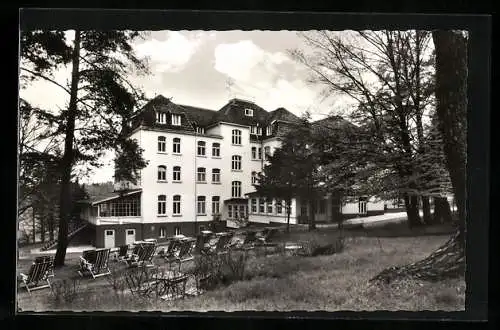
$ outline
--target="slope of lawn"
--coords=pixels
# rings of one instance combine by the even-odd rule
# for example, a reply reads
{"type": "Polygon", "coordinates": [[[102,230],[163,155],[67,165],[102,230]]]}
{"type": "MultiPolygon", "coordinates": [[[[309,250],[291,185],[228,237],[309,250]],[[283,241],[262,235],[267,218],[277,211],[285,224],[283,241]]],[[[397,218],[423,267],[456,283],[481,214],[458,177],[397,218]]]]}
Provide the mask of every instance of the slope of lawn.
{"type": "MultiPolygon", "coordinates": [[[[60,310],[110,310],[215,311],[264,310],[268,311],[315,310],[335,311],[340,310],[442,310],[450,311],[465,310],[465,283],[464,278],[433,283],[410,280],[396,282],[388,286],[376,287],[369,285],[368,280],[386,267],[412,262],[423,258],[447,240],[447,235],[389,238],[363,237],[347,237],[344,251],[334,255],[311,257],[305,257],[275,254],[266,256],[261,253],[252,252],[247,264],[244,280],[231,283],[206,292],[201,295],[173,301],[144,301],[126,292],[118,295],[111,287],[110,278],[81,279],[77,295],[72,301],[58,304],[54,300],[50,288],[35,292],[30,296],[23,289],[18,296],[18,306],[23,311],[60,310]]],[[[282,240],[301,240],[328,241],[335,235],[333,231],[319,231],[293,233],[288,237],[277,237],[282,240]]],[[[78,255],[69,255],[67,266],[57,271],[56,276],[58,280],[78,278],[75,270],[78,255]]],[[[20,270],[27,270],[30,260],[21,260],[19,266],[20,270]]],[[[162,261],[157,261],[159,267],[166,267],[162,261]]],[[[112,268],[118,271],[120,266],[116,264],[112,268]]]]}

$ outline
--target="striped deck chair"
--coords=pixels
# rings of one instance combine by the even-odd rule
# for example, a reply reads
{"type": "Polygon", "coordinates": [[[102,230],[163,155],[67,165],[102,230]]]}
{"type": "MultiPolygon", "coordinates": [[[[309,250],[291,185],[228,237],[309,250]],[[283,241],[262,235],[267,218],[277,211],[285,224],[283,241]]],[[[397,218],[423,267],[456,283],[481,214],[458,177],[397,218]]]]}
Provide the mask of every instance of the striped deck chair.
{"type": "Polygon", "coordinates": [[[232,233],[222,233],[224,234],[220,235],[215,245],[211,250],[207,251],[207,253],[222,254],[227,253],[232,239],[234,234],[232,233]]]}
{"type": "Polygon", "coordinates": [[[165,260],[169,264],[169,268],[171,268],[172,263],[177,263],[179,268],[179,272],[181,271],[181,267],[184,263],[189,261],[194,260],[193,251],[196,241],[196,239],[184,239],[178,242],[178,253],[175,253],[170,257],[165,260]]]}
{"type": "Polygon", "coordinates": [[[116,261],[121,262],[126,262],[126,259],[130,257],[129,253],[128,255],[129,247],[128,245],[123,245],[119,247],[118,255],[117,253],[116,257],[116,261]]]}
{"type": "Polygon", "coordinates": [[[51,287],[50,278],[50,274],[53,268],[53,261],[46,259],[38,262],[33,262],[27,275],[23,273],[20,273],[20,279],[22,283],[27,290],[30,295],[32,291],[51,287]]]}
{"type": "Polygon", "coordinates": [[[153,259],[155,254],[156,248],[156,244],[154,243],[144,243],[139,246],[139,250],[137,256],[137,258],[129,262],[129,266],[143,266],[150,267],[154,266],[153,259]]]}
{"type": "Polygon", "coordinates": [[[208,234],[199,234],[197,237],[195,246],[194,251],[194,253],[198,254],[205,253],[209,248],[208,244],[212,236],[208,234]]]}
{"type": "Polygon", "coordinates": [[[108,266],[108,262],[109,258],[110,250],[108,247],[99,249],[83,251],[82,255],[80,258],[80,268],[78,272],[82,277],[87,273],[91,275],[94,279],[98,277],[107,275],[112,274],[108,266]]]}
{"type": "Polygon", "coordinates": [[[40,256],[35,258],[35,263],[38,263],[46,261],[50,263],[50,268],[48,272],[48,276],[50,277],[54,277],[55,276],[54,271],[54,260],[52,256],[40,256]]]}

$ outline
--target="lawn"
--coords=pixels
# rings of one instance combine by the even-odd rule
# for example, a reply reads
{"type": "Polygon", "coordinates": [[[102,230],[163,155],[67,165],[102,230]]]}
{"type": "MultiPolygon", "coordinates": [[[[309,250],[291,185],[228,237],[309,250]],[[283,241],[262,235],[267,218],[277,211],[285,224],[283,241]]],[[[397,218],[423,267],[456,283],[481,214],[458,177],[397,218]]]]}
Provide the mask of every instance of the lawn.
{"type": "MultiPolygon", "coordinates": [[[[107,278],[89,279],[85,278],[80,280],[79,293],[73,301],[57,304],[54,300],[50,289],[36,291],[30,297],[25,290],[18,291],[18,305],[21,311],[73,310],[93,310],[110,311],[114,310],[213,311],[264,310],[268,311],[315,310],[335,311],[340,310],[441,310],[449,311],[465,310],[465,283],[464,278],[433,283],[410,280],[396,282],[386,286],[370,286],[368,280],[386,267],[412,262],[425,257],[448,239],[447,235],[432,235],[413,237],[372,237],[348,235],[344,251],[334,255],[306,257],[277,254],[266,255],[253,252],[248,261],[243,280],[220,286],[201,295],[173,301],[143,301],[133,296],[126,290],[122,293],[114,292],[107,278]]],[[[313,240],[319,242],[326,242],[339,233],[331,230],[318,230],[314,232],[297,232],[277,238],[281,240],[313,240]]],[[[56,271],[56,279],[79,278],[75,270],[79,254],[70,254],[67,258],[67,265],[56,271]]],[[[24,272],[29,268],[30,260],[22,259],[17,267],[24,272]]],[[[114,272],[123,270],[115,262],[111,262],[114,272]]],[[[159,267],[165,267],[162,261],[157,261],[159,267]]]]}

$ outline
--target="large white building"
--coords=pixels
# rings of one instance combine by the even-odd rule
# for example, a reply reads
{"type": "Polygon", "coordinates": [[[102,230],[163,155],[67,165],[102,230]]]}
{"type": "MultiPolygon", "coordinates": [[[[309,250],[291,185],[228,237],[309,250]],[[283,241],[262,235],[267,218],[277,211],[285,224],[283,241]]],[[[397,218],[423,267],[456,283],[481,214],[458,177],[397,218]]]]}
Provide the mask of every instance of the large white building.
{"type": "MultiPolygon", "coordinates": [[[[264,199],[247,197],[255,190],[252,184],[265,164],[267,154],[272,154],[280,145],[280,137],[290,131],[300,119],[284,108],[268,111],[251,102],[234,98],[217,111],[176,104],[160,95],[149,102],[129,121],[130,138],[135,139],[144,151],[143,155],[149,164],[141,171],[139,181],[124,193],[117,192],[91,198],[83,216],[95,231],[94,245],[98,247],[109,247],[127,244],[140,239],[155,238],[161,241],[175,234],[193,235],[206,228],[209,221],[220,219],[231,225],[236,218],[247,217],[250,222],[269,223],[286,223],[286,213],[284,204],[276,201],[268,202],[264,199]]],[[[329,198],[318,201],[316,221],[332,221],[339,216],[349,217],[383,211],[383,202],[368,203],[364,201],[340,206],[329,198]]],[[[309,211],[306,204],[302,205],[299,200],[293,200],[291,208],[291,224],[305,222],[309,211]]]]}

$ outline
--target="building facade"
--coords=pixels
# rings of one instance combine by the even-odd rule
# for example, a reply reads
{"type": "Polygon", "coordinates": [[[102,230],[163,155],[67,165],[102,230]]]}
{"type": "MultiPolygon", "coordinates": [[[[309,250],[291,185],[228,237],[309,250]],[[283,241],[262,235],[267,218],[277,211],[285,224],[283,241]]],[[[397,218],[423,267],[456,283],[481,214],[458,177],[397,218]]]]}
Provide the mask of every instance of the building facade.
{"type": "MultiPolygon", "coordinates": [[[[255,189],[252,185],[266,163],[266,157],[280,146],[282,137],[299,123],[300,119],[284,108],[267,111],[252,102],[233,98],[218,111],[176,104],[161,95],[154,98],[132,117],[128,125],[129,137],[137,141],[148,164],[140,173],[138,183],[104,196],[96,196],[87,201],[88,207],[82,213],[82,217],[87,220],[95,232],[94,245],[98,247],[113,247],[152,237],[161,241],[176,234],[193,235],[206,228],[209,222],[216,219],[225,221],[228,226],[237,226],[241,218],[257,223],[287,223],[285,204],[275,199],[271,202],[261,198],[250,196],[255,189]]],[[[327,196],[318,202],[316,221],[335,221],[338,217],[365,215],[384,210],[382,202],[370,200],[341,205],[327,196]]],[[[301,205],[300,200],[294,199],[291,206],[290,223],[306,223],[310,211],[305,203],[301,205]]]]}

